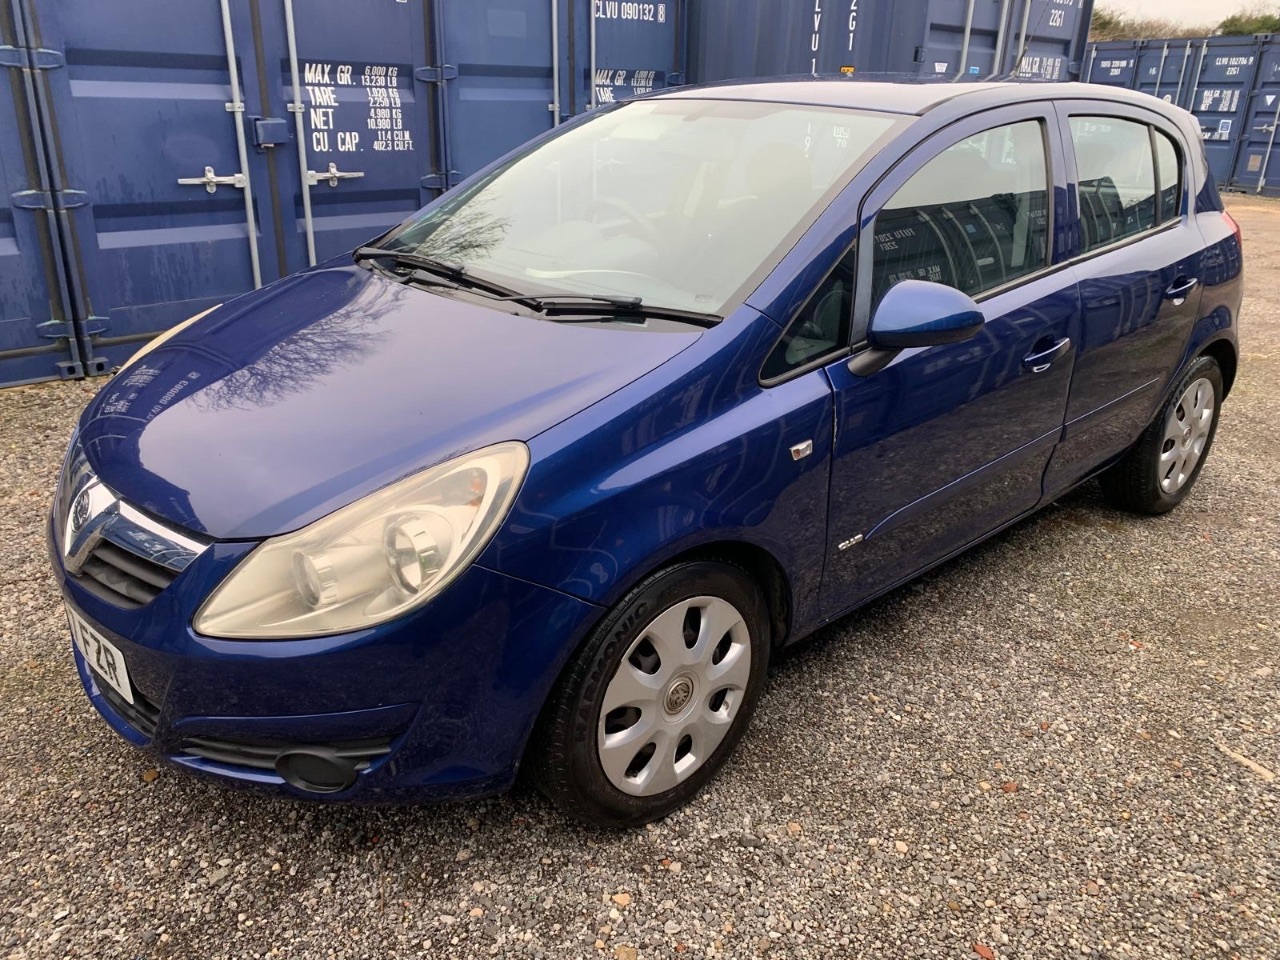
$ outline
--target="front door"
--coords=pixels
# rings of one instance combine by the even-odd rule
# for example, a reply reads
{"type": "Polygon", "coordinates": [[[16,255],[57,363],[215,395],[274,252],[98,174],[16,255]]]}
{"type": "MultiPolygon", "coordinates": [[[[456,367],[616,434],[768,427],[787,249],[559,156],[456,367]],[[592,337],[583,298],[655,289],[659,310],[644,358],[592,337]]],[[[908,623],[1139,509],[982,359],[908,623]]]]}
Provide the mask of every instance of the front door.
{"type": "Polygon", "coordinates": [[[894,585],[1033,508],[1040,499],[1042,474],[1061,430],[1070,381],[1079,310],[1076,285],[1069,271],[1057,265],[1053,226],[1065,205],[1065,180],[1059,167],[1060,135],[1051,113],[1033,105],[975,116],[936,135],[918,148],[869,196],[863,208],[853,341],[858,341],[885,290],[902,279],[921,279],[957,287],[977,300],[987,322],[976,337],[960,343],[903,351],[888,367],[860,377],[843,360],[828,367],[836,401],[836,445],[831,479],[829,553],[823,588],[823,612],[831,616],[894,585]]]}

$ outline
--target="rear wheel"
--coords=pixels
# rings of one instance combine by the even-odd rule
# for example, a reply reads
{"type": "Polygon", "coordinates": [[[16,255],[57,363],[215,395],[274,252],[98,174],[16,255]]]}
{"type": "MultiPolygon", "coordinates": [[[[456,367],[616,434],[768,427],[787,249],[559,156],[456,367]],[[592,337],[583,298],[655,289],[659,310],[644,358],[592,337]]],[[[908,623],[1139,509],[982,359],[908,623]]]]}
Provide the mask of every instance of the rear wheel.
{"type": "Polygon", "coordinates": [[[1173,509],[1189,494],[1204,464],[1215,436],[1223,390],[1223,381],[1218,362],[1211,357],[1202,356],[1194,362],[1167,402],[1136,444],[1119,462],[1101,475],[1103,494],[1116,506],[1146,514],[1161,514],[1173,509]]]}
{"type": "Polygon", "coordinates": [[[688,801],[715,775],[744,733],[766,677],[770,643],[768,618],[758,589],[746,573],[734,565],[710,560],[679,563],[646,579],[617,604],[570,665],[552,697],[533,753],[534,775],[541,789],[565,812],[583,821],[610,826],[634,825],[660,818],[688,801]]]}

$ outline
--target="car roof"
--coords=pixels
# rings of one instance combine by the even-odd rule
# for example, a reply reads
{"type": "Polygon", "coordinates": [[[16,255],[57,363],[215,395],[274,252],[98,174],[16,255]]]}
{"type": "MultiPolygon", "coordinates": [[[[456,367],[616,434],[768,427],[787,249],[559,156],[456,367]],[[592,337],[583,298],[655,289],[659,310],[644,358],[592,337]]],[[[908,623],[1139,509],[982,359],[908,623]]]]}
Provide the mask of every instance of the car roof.
{"type": "Polygon", "coordinates": [[[862,75],[798,76],[726,81],[664,90],[654,95],[661,98],[690,99],[729,99],[841,107],[921,116],[943,102],[972,98],[984,108],[997,104],[1049,99],[1099,99],[1131,103],[1150,108],[1161,101],[1146,94],[1098,84],[1010,80],[953,82],[943,78],[921,78],[908,75],[889,76],[883,75],[862,75]]]}

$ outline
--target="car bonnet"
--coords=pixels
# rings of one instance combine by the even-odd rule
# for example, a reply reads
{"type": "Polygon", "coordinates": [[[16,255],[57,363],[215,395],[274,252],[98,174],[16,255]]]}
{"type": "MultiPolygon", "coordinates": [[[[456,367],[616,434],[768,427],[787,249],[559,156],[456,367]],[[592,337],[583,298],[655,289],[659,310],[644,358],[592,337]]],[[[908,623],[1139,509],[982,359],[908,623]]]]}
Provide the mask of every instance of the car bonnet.
{"type": "Polygon", "coordinates": [[[294,530],[404,476],[493,442],[530,439],[662,364],[697,340],[696,328],[656,331],[623,324],[588,326],[560,324],[401,284],[349,264],[310,271],[239,299],[195,324],[117,374],[93,401],[81,420],[80,439],[90,463],[104,483],[128,502],[162,519],[221,540],[259,538],[294,530]]]}

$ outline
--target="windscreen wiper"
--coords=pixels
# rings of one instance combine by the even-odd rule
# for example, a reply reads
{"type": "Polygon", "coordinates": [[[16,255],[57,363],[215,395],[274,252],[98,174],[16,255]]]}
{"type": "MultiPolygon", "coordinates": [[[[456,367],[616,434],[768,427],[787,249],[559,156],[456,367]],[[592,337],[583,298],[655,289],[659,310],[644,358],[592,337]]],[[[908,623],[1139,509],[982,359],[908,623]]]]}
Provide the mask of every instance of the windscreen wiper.
{"type": "Polygon", "coordinates": [[[402,265],[415,268],[454,279],[459,279],[466,275],[465,268],[459,264],[417,254],[410,251],[403,251],[371,246],[365,246],[356,250],[353,255],[355,261],[391,259],[402,265]]]}
{"type": "Polygon", "coordinates": [[[463,265],[422,255],[409,251],[394,250],[378,247],[365,246],[357,249],[353,255],[356,261],[390,259],[401,265],[413,268],[411,273],[397,278],[404,282],[414,282],[454,289],[474,291],[495,299],[518,300],[520,296],[510,288],[471,275],[463,265]]]}
{"type": "Polygon", "coordinates": [[[517,295],[503,298],[518,302],[542,313],[548,320],[567,323],[581,323],[598,322],[601,318],[625,320],[667,319],[709,328],[719,323],[722,318],[709,314],[648,305],[639,297],[599,295],[517,295]]]}

